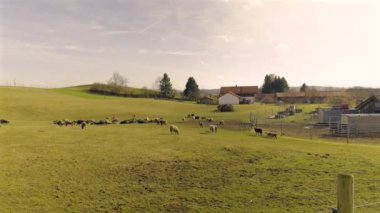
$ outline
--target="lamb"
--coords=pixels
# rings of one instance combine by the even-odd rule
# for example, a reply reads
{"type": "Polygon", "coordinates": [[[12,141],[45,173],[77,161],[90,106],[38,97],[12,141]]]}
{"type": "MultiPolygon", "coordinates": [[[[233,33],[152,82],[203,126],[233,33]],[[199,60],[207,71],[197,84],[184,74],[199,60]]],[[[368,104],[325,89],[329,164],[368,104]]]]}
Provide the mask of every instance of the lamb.
{"type": "Polygon", "coordinates": [[[178,127],[174,125],[170,125],[169,130],[170,128],[170,132],[175,134],[179,135],[179,128],[178,127]]]}
{"type": "Polygon", "coordinates": [[[217,127],[218,129],[217,125],[209,125],[209,127],[210,131],[216,133],[217,131],[217,127]]]}
{"type": "Polygon", "coordinates": [[[254,128],[254,130],[256,134],[257,135],[263,136],[262,135],[263,130],[261,128],[255,127],[254,128]]]}
{"type": "Polygon", "coordinates": [[[222,121],[219,121],[219,125],[224,125],[224,120],[220,120],[222,121]]]}
{"type": "Polygon", "coordinates": [[[274,138],[277,139],[277,134],[273,132],[269,132],[267,133],[266,133],[268,137],[274,138]]]}

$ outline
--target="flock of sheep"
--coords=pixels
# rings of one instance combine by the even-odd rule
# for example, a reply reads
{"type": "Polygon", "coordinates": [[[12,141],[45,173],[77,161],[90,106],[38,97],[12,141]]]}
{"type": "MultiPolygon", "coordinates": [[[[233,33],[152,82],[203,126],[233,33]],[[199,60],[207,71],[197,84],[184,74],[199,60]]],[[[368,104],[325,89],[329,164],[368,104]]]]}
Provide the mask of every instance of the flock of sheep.
{"type": "MultiPolygon", "coordinates": [[[[53,124],[60,126],[72,126],[76,125],[82,127],[80,128],[85,129],[86,125],[100,125],[121,124],[133,124],[137,123],[138,124],[155,123],[158,125],[165,125],[169,122],[162,118],[157,118],[151,119],[147,117],[143,119],[136,119],[136,117],[134,114],[133,118],[120,121],[115,117],[98,120],[70,120],[66,119],[53,121],[53,124]]],[[[184,122],[188,119],[198,120],[199,127],[203,129],[205,122],[209,123],[209,128],[210,132],[215,133],[217,132],[219,126],[224,125],[224,120],[221,120],[213,124],[214,119],[211,117],[203,117],[193,114],[188,114],[186,117],[182,118],[182,122],[184,122]]],[[[179,130],[178,126],[174,125],[170,125],[169,128],[170,133],[179,135],[179,130]]],[[[262,128],[254,127],[255,134],[262,136],[263,132],[262,128]]],[[[267,132],[267,137],[277,138],[277,134],[273,132],[267,132]]],[[[10,122],[4,119],[0,119],[0,124],[7,124],[10,122]]]]}

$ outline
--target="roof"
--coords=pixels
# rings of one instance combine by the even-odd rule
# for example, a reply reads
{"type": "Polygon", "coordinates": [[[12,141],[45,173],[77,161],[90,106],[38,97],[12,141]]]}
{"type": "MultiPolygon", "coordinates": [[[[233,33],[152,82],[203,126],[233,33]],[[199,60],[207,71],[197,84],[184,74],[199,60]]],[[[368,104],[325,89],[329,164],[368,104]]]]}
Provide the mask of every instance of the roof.
{"type": "Polygon", "coordinates": [[[225,95],[229,94],[234,96],[238,98],[240,98],[238,95],[232,92],[228,92],[224,94],[219,97],[219,98],[225,95]]]}
{"type": "Polygon", "coordinates": [[[376,95],[369,97],[369,98],[362,102],[358,105],[356,107],[357,109],[361,109],[362,108],[369,103],[373,101],[380,101],[380,95],[376,95]]]}
{"type": "Polygon", "coordinates": [[[281,98],[301,98],[318,97],[340,97],[345,95],[345,93],[340,91],[311,91],[309,92],[287,92],[275,93],[275,96],[281,98]]]}
{"type": "Polygon", "coordinates": [[[283,92],[279,93],[275,93],[275,96],[281,98],[288,98],[293,97],[291,98],[300,97],[305,97],[305,92],[283,92]]]}
{"type": "Polygon", "coordinates": [[[243,96],[253,96],[258,93],[258,86],[229,86],[227,87],[221,87],[220,92],[220,94],[221,96],[225,94],[230,92],[234,94],[234,95],[243,96]]]}

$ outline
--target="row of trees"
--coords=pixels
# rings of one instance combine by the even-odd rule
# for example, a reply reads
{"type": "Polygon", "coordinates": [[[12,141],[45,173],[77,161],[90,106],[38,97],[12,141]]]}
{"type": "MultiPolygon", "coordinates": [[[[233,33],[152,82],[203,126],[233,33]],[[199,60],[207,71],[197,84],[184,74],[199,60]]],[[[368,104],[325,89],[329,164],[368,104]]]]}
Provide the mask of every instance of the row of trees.
{"type": "MultiPolygon", "coordinates": [[[[200,94],[200,90],[198,85],[196,81],[193,77],[189,77],[185,87],[185,89],[183,92],[183,96],[187,99],[192,100],[196,100],[199,98],[200,94]]],[[[176,95],[175,94],[174,90],[170,81],[170,79],[167,73],[164,73],[163,77],[160,81],[160,87],[159,85],[161,96],[164,98],[172,98],[176,95]]]]}
{"type": "MultiPolygon", "coordinates": [[[[135,89],[127,87],[128,82],[129,83],[128,79],[117,72],[114,72],[106,84],[96,83],[91,86],[90,91],[96,93],[114,95],[122,96],[143,97],[152,97],[171,98],[175,98],[177,93],[174,89],[171,82],[170,78],[167,73],[164,73],[163,77],[158,77],[155,83],[157,86],[159,91],[154,90],[150,90],[145,87],[138,91],[135,89]]],[[[200,90],[198,85],[196,81],[193,77],[189,77],[185,87],[185,89],[182,93],[183,98],[190,100],[197,100],[200,95],[200,90]]]]}

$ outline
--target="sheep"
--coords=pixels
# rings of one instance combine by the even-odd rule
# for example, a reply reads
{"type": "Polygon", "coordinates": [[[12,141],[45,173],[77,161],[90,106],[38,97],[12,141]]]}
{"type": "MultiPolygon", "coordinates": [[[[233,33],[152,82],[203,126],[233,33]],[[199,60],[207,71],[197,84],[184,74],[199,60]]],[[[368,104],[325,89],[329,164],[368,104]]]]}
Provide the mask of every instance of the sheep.
{"type": "Polygon", "coordinates": [[[210,131],[216,133],[217,131],[217,127],[218,129],[217,125],[209,125],[209,127],[210,131]]]}
{"type": "Polygon", "coordinates": [[[170,125],[169,130],[170,128],[170,133],[173,133],[179,135],[179,128],[178,127],[174,125],[170,125]]]}
{"type": "Polygon", "coordinates": [[[86,123],[84,122],[80,124],[82,130],[83,129],[86,127],[86,123]]]}
{"type": "Polygon", "coordinates": [[[167,123],[167,121],[162,119],[158,121],[160,122],[158,124],[162,125],[166,125],[167,123]]]}
{"type": "Polygon", "coordinates": [[[277,134],[273,132],[269,132],[267,133],[266,133],[268,137],[274,138],[277,139],[277,134]]]}
{"type": "Polygon", "coordinates": [[[4,119],[0,119],[0,124],[9,124],[9,121],[4,119]]]}
{"type": "Polygon", "coordinates": [[[203,127],[203,122],[201,121],[199,121],[199,125],[202,129],[203,127]]]}
{"type": "Polygon", "coordinates": [[[194,116],[194,119],[199,120],[201,118],[198,116],[194,116]]]}
{"type": "Polygon", "coordinates": [[[256,135],[258,135],[262,136],[263,130],[260,128],[254,127],[254,132],[255,130],[256,135]]]}
{"type": "Polygon", "coordinates": [[[219,125],[224,125],[224,120],[220,120],[222,121],[219,121],[219,125]]]}
{"type": "Polygon", "coordinates": [[[207,118],[207,121],[211,123],[213,120],[213,118],[207,118]]]}

